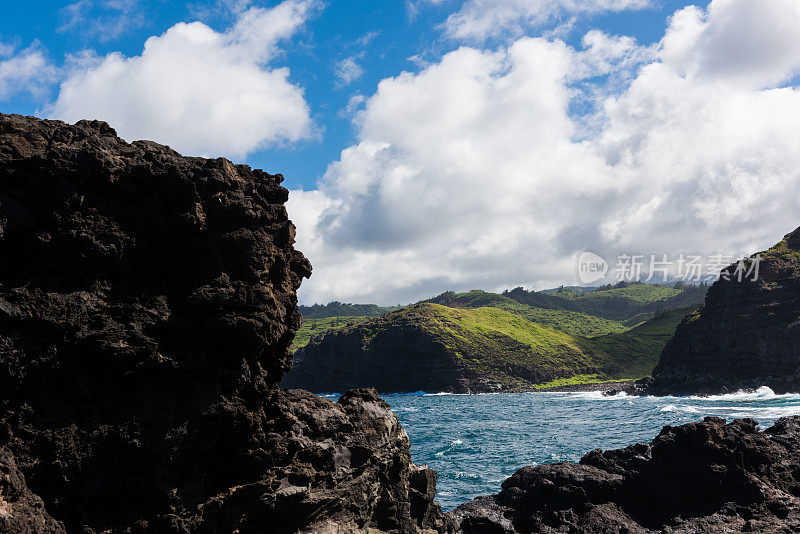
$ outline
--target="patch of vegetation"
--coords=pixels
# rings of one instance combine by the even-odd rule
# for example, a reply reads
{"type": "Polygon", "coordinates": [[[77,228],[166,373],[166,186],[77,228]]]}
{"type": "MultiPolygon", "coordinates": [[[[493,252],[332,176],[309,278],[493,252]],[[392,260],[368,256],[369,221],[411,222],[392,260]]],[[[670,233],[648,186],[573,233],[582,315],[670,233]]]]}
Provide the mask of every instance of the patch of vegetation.
{"type": "Polygon", "coordinates": [[[296,334],[292,344],[291,350],[295,351],[299,348],[308,344],[312,338],[334,329],[338,329],[367,321],[373,317],[366,316],[342,316],[317,318],[308,318],[304,316],[301,327],[296,334]]]}
{"type": "MultiPolygon", "coordinates": [[[[613,333],[621,333],[628,329],[625,323],[602,318],[574,311],[530,308],[519,313],[530,321],[547,326],[577,336],[589,337],[613,333]]],[[[646,320],[648,317],[641,320],[646,320]]]]}
{"type": "Polygon", "coordinates": [[[536,389],[542,389],[576,385],[605,383],[608,382],[616,382],[618,379],[606,379],[599,375],[595,374],[589,374],[585,375],[577,375],[567,378],[556,379],[545,383],[536,385],[536,389]]]}
{"type": "Polygon", "coordinates": [[[545,293],[529,291],[518,288],[499,294],[476,290],[463,293],[447,292],[423,302],[433,303],[455,308],[494,307],[520,315],[531,321],[560,330],[569,334],[587,337],[623,332],[653,318],[658,310],[669,310],[701,305],[708,287],[677,284],[673,286],[621,282],[615,286],[606,286],[590,292],[567,288],[560,292],[545,293]]]}
{"type": "Polygon", "coordinates": [[[624,331],[629,328],[620,322],[569,310],[549,308],[542,308],[525,304],[519,301],[504,295],[477,290],[473,290],[468,292],[459,294],[452,292],[446,292],[423,303],[434,303],[453,308],[468,308],[493,307],[520,315],[532,322],[557,329],[570,334],[584,336],[592,336],[624,331]]]}
{"type": "Polygon", "coordinates": [[[788,234],[778,243],[766,251],[761,253],[762,258],[779,258],[785,261],[793,263],[797,265],[800,264],[800,234],[796,231],[788,234]]]}
{"type": "Polygon", "coordinates": [[[606,369],[609,376],[623,378],[638,378],[650,375],[657,362],[660,354],[666,344],[673,335],[677,326],[686,315],[693,313],[693,308],[684,308],[676,310],[661,311],[652,319],[626,332],[595,337],[587,340],[590,349],[608,356],[606,369]]]}

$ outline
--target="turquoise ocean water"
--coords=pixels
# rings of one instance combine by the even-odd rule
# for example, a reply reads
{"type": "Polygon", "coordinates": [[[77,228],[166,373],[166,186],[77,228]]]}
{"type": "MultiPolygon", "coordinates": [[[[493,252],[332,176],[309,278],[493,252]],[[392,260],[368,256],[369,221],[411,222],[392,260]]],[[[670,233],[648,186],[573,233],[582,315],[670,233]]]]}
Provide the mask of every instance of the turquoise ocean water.
{"type": "Polygon", "coordinates": [[[426,464],[439,473],[438,500],[446,511],[476,496],[497,493],[503,480],[523,466],[562,461],[576,461],[593,448],[619,448],[640,441],[650,441],[666,425],[675,425],[702,420],[708,414],[728,419],[752,417],[766,427],[782,416],[800,415],[800,394],[776,395],[766,387],[756,392],[706,397],[604,397],[598,393],[539,393],[460,395],[454,394],[431,394],[387,395],[383,398],[391,405],[411,439],[413,460],[418,464],[426,464]]]}

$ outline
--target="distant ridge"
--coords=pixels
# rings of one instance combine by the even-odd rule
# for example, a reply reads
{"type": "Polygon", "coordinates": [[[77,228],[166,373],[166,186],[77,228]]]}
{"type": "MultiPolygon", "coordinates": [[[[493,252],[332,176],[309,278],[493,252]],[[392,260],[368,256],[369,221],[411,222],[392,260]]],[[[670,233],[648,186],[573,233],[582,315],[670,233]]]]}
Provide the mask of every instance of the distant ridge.
{"type": "Polygon", "coordinates": [[[394,310],[399,309],[399,306],[391,307],[383,307],[373,304],[351,304],[334,301],[327,304],[315,304],[311,306],[299,306],[300,313],[307,319],[317,319],[335,317],[376,317],[394,310]]]}

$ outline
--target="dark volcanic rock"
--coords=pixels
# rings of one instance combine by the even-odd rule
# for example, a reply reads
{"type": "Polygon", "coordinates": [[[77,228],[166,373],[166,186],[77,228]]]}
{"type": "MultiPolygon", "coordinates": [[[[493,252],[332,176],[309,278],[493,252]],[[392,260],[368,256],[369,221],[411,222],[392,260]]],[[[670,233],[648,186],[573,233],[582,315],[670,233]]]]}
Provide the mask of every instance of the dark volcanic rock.
{"type": "MultiPolygon", "coordinates": [[[[374,532],[396,532],[443,531],[445,524],[439,505],[434,503],[436,472],[411,464],[409,439],[387,403],[380,399],[374,389],[351,390],[334,403],[305,391],[276,389],[267,400],[267,407],[256,415],[237,410],[241,415],[223,418],[239,419],[240,429],[229,429],[242,434],[263,433],[259,451],[253,451],[251,482],[222,492],[202,506],[197,522],[201,532],[227,532],[234,528],[241,532],[263,532],[266,525],[270,525],[269,532],[362,532],[370,529],[374,532]]],[[[199,432],[216,430],[210,425],[199,432]]]]}
{"type": "Polygon", "coordinates": [[[7,449],[0,449],[0,532],[7,533],[32,534],[65,534],[63,525],[48,515],[40,498],[31,492],[26,486],[24,476],[17,467],[12,454],[7,449]]]}
{"type": "Polygon", "coordinates": [[[753,281],[748,277],[739,282],[735,264],[723,271],[729,279],[722,277],[709,289],[704,307],[698,312],[685,318],[663,351],[650,383],[644,387],[651,394],[684,394],[725,392],[767,386],[780,393],[800,391],[800,228],[788,235],[774,247],[761,253],[758,281],[753,281]]]}
{"type": "Polygon", "coordinates": [[[561,463],[523,468],[504,482],[498,495],[479,498],[458,508],[449,514],[462,534],[555,532],[628,533],[664,532],[683,533],[751,532],[799,532],[800,526],[800,417],[782,419],[762,433],[757,430],[755,421],[746,419],[727,424],[720,418],[707,418],[704,422],[664,428],[651,444],[637,444],[620,450],[604,451],[596,450],[586,455],[579,464],[561,463]]]}
{"type": "MultiPolygon", "coordinates": [[[[0,444],[12,454],[31,491],[41,497],[47,512],[70,532],[289,532],[323,523],[411,532],[441,520],[429,489],[409,460],[407,438],[386,405],[370,392],[354,392],[337,405],[305,393],[289,392],[274,387],[292,363],[288,350],[300,320],[294,293],[311,268],[305,257],[293,249],[294,229],[283,206],[288,194],[275,176],[221,159],[188,158],[153,142],[124,143],[106,123],[82,121],[75,125],[0,114],[0,444]]],[[[35,498],[23,492],[28,507],[35,512],[35,498]]]]}

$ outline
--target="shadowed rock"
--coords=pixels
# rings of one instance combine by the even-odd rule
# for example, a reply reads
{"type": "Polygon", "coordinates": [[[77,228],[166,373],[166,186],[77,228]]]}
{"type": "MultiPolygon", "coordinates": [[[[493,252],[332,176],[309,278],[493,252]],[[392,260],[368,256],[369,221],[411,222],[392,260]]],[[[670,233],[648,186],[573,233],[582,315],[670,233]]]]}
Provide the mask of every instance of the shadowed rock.
{"type": "MultiPolygon", "coordinates": [[[[0,114],[0,442],[13,456],[30,489],[39,496],[48,512],[71,533],[128,532],[292,532],[322,525],[413,532],[442,521],[429,487],[420,487],[417,469],[410,461],[407,436],[385,404],[370,390],[345,395],[338,405],[304,392],[288,392],[275,386],[292,363],[288,348],[300,323],[295,294],[302,278],[310,275],[310,264],[293,246],[295,231],[283,206],[289,193],[279,184],[283,178],[221,159],[188,158],[150,141],[124,142],[105,122],[81,121],[75,125],[0,114]]],[[[33,516],[39,532],[51,532],[33,516]]]]}
{"type": "Polygon", "coordinates": [[[41,499],[30,491],[26,485],[24,477],[17,467],[12,454],[7,449],[0,449],[0,532],[8,533],[29,534],[41,533],[52,534],[65,534],[64,525],[53,519],[45,510],[41,499]]]}

